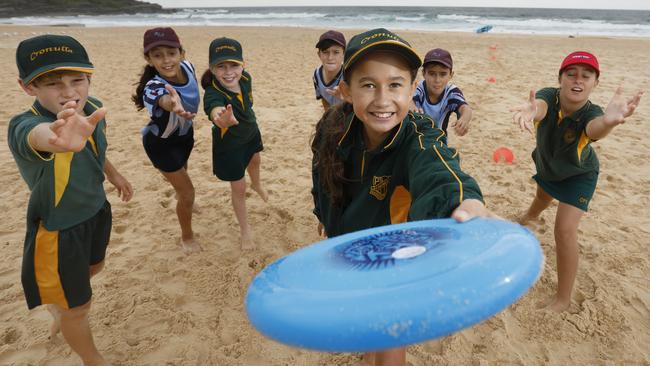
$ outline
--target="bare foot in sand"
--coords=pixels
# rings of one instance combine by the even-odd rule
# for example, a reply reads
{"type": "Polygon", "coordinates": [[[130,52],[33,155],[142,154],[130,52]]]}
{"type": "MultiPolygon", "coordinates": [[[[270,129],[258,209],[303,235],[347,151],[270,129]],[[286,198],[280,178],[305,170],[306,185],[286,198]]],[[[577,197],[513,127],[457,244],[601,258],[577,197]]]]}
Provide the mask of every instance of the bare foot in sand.
{"type": "Polygon", "coordinates": [[[250,251],[255,249],[256,247],[255,243],[253,241],[251,236],[247,234],[248,235],[242,235],[240,239],[240,246],[242,251],[250,251]]]}
{"type": "Polygon", "coordinates": [[[260,185],[256,186],[257,185],[251,185],[251,188],[261,197],[264,202],[267,202],[268,200],[268,194],[264,188],[260,185]]]}
{"type": "Polygon", "coordinates": [[[537,309],[542,310],[548,310],[552,311],[556,313],[561,313],[569,309],[570,305],[571,305],[571,301],[561,301],[554,297],[549,300],[550,301],[545,302],[541,302],[536,305],[537,309]]]}
{"type": "Polygon", "coordinates": [[[54,340],[59,337],[57,337],[57,336],[60,331],[60,314],[58,310],[55,305],[49,303],[46,307],[48,311],[51,315],[53,319],[53,321],[50,328],[50,334],[49,338],[50,340],[54,340]]]}
{"type": "Polygon", "coordinates": [[[184,240],[182,238],[179,244],[186,255],[188,255],[202,251],[202,247],[201,246],[195,239],[184,240]]]}
{"type": "Polygon", "coordinates": [[[552,302],[546,306],[546,309],[549,310],[553,311],[557,313],[561,313],[569,309],[571,302],[570,300],[566,301],[555,298],[554,298],[552,302]]]}

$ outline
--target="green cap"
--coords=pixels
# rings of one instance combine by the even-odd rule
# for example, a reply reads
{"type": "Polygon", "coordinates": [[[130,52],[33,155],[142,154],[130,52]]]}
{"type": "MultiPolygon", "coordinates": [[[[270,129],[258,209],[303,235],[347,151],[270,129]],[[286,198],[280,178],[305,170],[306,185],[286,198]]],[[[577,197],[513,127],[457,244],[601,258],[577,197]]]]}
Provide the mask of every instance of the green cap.
{"type": "Polygon", "coordinates": [[[383,28],[378,28],[354,35],[349,42],[344,55],[344,61],[343,70],[346,71],[357,61],[368,52],[382,50],[396,52],[404,56],[412,68],[416,69],[420,67],[422,62],[418,54],[413,49],[408,42],[395,34],[383,28]]]}
{"type": "Polygon", "coordinates": [[[224,37],[221,37],[213,40],[210,45],[209,52],[209,64],[214,65],[228,61],[243,64],[242,48],[240,43],[236,40],[224,37]]]}
{"type": "Polygon", "coordinates": [[[25,85],[29,84],[35,79],[47,73],[60,70],[67,70],[88,73],[92,73],[94,68],[88,57],[87,53],[83,46],[76,40],[70,36],[58,35],[42,35],[24,40],[19,44],[16,53],[16,62],[19,72],[19,76],[25,85]]]}

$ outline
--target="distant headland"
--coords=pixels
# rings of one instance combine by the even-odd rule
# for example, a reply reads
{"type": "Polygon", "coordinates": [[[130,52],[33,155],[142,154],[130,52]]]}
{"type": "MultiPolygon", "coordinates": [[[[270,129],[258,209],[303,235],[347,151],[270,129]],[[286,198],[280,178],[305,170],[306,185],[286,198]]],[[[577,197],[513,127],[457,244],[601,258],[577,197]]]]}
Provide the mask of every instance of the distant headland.
{"type": "Polygon", "coordinates": [[[161,13],[171,12],[174,10],[163,9],[160,5],[134,0],[32,0],[28,1],[22,0],[4,0],[0,5],[0,18],[50,15],[55,16],[86,15],[117,14],[154,13],[160,12],[161,13]]]}

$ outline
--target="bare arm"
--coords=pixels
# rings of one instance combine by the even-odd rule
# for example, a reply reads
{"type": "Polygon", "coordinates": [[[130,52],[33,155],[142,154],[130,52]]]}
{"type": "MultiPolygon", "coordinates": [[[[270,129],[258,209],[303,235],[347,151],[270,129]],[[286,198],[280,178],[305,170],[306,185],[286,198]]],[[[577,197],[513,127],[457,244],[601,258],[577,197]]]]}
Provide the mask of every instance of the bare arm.
{"type": "Polygon", "coordinates": [[[325,111],[327,111],[329,109],[330,105],[324,98],[322,100],[321,98],[322,105],[325,111]]]}
{"type": "Polygon", "coordinates": [[[471,107],[467,104],[463,104],[459,109],[459,116],[458,120],[454,122],[453,127],[457,135],[462,136],[468,132],[473,113],[471,107]]]}
{"type": "Polygon", "coordinates": [[[123,202],[128,202],[132,198],[133,194],[133,189],[130,183],[121,175],[110,161],[106,158],[104,165],[104,173],[108,181],[115,186],[119,197],[121,198],[123,202]]]}
{"type": "Polygon", "coordinates": [[[623,96],[623,89],[619,86],[611,100],[606,108],[604,115],[596,118],[589,122],[586,127],[586,132],[588,137],[593,140],[598,140],[607,136],[614,127],[624,123],[626,118],[632,115],[639,104],[641,98],[644,93],[643,91],[639,91],[629,99],[623,96]]]}
{"type": "Polygon", "coordinates": [[[514,113],[512,118],[515,123],[519,125],[522,131],[526,130],[532,133],[530,123],[534,121],[541,121],[546,115],[548,110],[548,106],[544,100],[539,99],[535,99],[535,91],[531,89],[527,102],[517,107],[511,108],[510,111],[514,113]]]}

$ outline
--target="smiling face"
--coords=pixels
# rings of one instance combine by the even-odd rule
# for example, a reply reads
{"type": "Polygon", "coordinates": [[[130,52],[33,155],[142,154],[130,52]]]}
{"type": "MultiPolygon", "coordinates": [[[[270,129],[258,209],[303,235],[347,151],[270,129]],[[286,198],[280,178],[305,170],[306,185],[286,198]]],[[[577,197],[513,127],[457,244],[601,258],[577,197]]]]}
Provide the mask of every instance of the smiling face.
{"type": "Polygon", "coordinates": [[[72,71],[60,71],[46,74],[38,78],[28,85],[24,85],[21,80],[19,82],[27,94],[36,97],[40,104],[52,113],[56,114],[63,110],[63,106],[70,101],[74,101],[77,103],[76,111],[83,115],[83,107],[85,106],[89,91],[90,84],[89,75],[85,73],[72,71]]]}
{"type": "Polygon", "coordinates": [[[171,82],[179,84],[183,84],[187,81],[185,75],[181,69],[181,62],[184,58],[185,52],[178,48],[163,46],[157,46],[150,50],[145,56],[145,58],[149,65],[154,67],[160,76],[171,82]]]}
{"type": "Polygon", "coordinates": [[[219,83],[226,88],[234,92],[240,92],[239,82],[242,76],[244,68],[242,64],[235,62],[230,61],[226,61],[210,66],[210,70],[219,83]]]}
{"type": "Polygon", "coordinates": [[[323,50],[318,49],[318,55],[323,66],[323,69],[329,73],[338,73],[343,63],[344,53],[344,47],[335,44],[323,50]]]}
{"type": "Polygon", "coordinates": [[[427,94],[432,98],[431,103],[435,103],[439,97],[444,91],[444,89],[453,76],[453,71],[449,68],[441,64],[433,62],[425,65],[423,69],[423,76],[427,89],[427,94]]]}
{"type": "Polygon", "coordinates": [[[390,52],[375,52],[369,54],[352,66],[350,75],[340,85],[341,91],[346,101],[352,104],[354,112],[364,126],[364,135],[367,145],[370,150],[377,148],[382,141],[389,135],[390,131],[404,119],[408,112],[415,85],[413,75],[406,60],[397,54],[390,52]]]}
{"type": "Polygon", "coordinates": [[[597,72],[591,66],[580,64],[574,64],[563,70],[559,77],[560,89],[560,100],[562,104],[578,105],[586,103],[591,93],[598,84],[597,72]]]}

